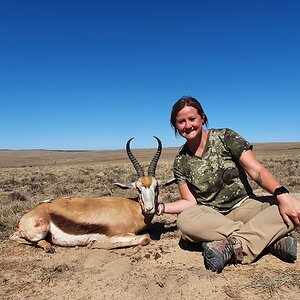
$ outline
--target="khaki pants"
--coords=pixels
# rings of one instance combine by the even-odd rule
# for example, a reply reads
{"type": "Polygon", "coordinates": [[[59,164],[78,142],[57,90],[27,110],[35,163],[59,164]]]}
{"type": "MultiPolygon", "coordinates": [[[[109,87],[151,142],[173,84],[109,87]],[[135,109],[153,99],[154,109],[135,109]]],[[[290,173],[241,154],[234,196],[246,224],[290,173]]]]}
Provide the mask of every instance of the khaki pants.
{"type": "Polygon", "coordinates": [[[179,214],[177,222],[177,226],[183,234],[183,238],[193,242],[210,241],[224,239],[230,237],[234,238],[241,243],[244,257],[242,263],[245,264],[253,262],[264,249],[273,242],[282,237],[294,229],[294,225],[287,226],[284,222],[279,212],[277,205],[271,205],[267,202],[262,202],[252,199],[246,199],[240,207],[234,209],[226,214],[222,214],[212,208],[202,205],[198,205],[188,209],[179,214]]]}

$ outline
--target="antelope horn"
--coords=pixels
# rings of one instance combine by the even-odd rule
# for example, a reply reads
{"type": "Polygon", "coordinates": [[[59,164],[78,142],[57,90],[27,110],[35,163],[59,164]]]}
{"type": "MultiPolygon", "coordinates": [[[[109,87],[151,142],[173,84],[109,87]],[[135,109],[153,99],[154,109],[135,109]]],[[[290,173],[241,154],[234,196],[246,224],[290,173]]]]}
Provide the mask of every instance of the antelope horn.
{"type": "Polygon", "coordinates": [[[130,147],[130,143],[133,138],[132,138],[127,141],[126,148],[127,154],[136,171],[138,176],[140,177],[144,176],[144,172],[142,167],[138,161],[134,156],[131,151],[130,147]]]}
{"type": "Polygon", "coordinates": [[[160,157],[162,150],[162,145],[161,141],[158,137],[154,136],[158,143],[158,148],[149,166],[148,171],[148,175],[151,176],[155,177],[155,173],[157,165],[157,163],[160,157]]]}

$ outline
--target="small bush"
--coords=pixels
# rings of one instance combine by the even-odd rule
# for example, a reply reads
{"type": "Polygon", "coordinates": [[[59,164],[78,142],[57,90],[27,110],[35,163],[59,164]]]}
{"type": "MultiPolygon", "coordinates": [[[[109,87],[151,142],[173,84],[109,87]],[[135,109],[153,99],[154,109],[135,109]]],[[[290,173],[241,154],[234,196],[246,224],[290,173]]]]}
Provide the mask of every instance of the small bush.
{"type": "Polygon", "coordinates": [[[27,201],[27,200],[26,196],[18,192],[13,192],[9,194],[8,199],[11,201],[27,201]]]}

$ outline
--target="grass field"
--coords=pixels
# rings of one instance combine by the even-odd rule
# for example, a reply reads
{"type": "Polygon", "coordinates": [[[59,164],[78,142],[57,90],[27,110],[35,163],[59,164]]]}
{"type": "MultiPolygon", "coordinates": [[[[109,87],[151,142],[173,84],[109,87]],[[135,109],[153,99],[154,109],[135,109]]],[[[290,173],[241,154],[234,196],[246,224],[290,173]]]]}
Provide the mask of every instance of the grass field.
{"type": "MultiPolygon", "coordinates": [[[[112,186],[112,182],[132,182],[136,177],[135,172],[124,150],[106,151],[60,151],[30,150],[10,151],[2,150],[0,154],[0,226],[1,232],[0,239],[7,237],[12,231],[21,215],[35,204],[45,199],[63,195],[87,195],[94,196],[117,195],[136,196],[134,191],[125,192],[112,186]]],[[[293,192],[300,192],[300,143],[267,143],[255,145],[255,150],[258,157],[280,181],[293,192]]],[[[157,168],[157,178],[162,179],[172,178],[172,160],[179,149],[173,148],[166,148],[163,152],[157,168]]],[[[152,158],[156,149],[135,149],[134,153],[143,166],[147,169],[147,165],[152,158]]],[[[178,200],[178,189],[174,185],[161,191],[160,196],[160,201],[164,202],[178,200]]],[[[254,189],[260,188],[253,184],[254,189]]]]}
{"type": "MultiPolygon", "coordinates": [[[[75,195],[101,196],[105,195],[136,196],[136,191],[124,191],[112,186],[113,182],[131,182],[136,178],[136,174],[124,150],[108,151],[67,151],[25,150],[15,151],[1,150],[0,155],[0,252],[1,256],[0,285],[0,299],[7,299],[94,299],[261,299],[298,299],[300,290],[300,263],[286,264],[269,255],[262,258],[255,264],[226,267],[220,276],[205,270],[201,256],[195,249],[186,250],[178,244],[180,235],[176,227],[176,216],[165,215],[155,218],[150,233],[152,240],[149,246],[114,250],[93,250],[84,248],[76,249],[56,247],[56,253],[48,256],[40,249],[24,245],[16,245],[7,238],[13,232],[20,217],[32,207],[40,201],[58,196],[75,195]]],[[[256,144],[254,148],[257,156],[282,184],[294,193],[300,193],[300,143],[270,143],[266,144],[256,144]]],[[[156,174],[158,179],[168,179],[172,178],[172,163],[178,148],[164,149],[158,164],[156,174]]],[[[160,202],[175,202],[179,197],[176,184],[160,190],[160,202]]],[[[146,169],[156,149],[133,149],[134,154],[146,169]]],[[[252,183],[255,192],[259,194],[263,192],[258,186],[252,183]]],[[[299,229],[294,234],[299,241],[299,229]]]]}

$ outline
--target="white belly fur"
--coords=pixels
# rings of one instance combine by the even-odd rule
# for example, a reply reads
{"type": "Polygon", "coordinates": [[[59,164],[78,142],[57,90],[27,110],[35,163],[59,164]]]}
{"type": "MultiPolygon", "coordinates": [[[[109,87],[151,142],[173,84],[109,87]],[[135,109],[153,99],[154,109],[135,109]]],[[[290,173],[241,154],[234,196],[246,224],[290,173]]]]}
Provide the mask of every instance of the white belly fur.
{"type": "Polygon", "coordinates": [[[66,233],[60,229],[54,224],[50,222],[50,230],[52,238],[52,243],[59,246],[84,246],[89,244],[90,242],[104,239],[105,241],[107,238],[105,235],[101,234],[94,233],[88,234],[74,235],[66,233]]]}

